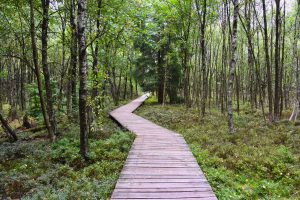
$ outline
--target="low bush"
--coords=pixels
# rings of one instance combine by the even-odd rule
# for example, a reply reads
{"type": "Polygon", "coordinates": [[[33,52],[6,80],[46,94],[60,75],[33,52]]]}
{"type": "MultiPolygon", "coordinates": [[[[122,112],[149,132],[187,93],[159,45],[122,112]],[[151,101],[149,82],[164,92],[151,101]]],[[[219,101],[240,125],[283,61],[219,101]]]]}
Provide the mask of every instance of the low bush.
{"type": "Polygon", "coordinates": [[[84,162],[79,154],[79,127],[74,124],[60,126],[65,126],[63,134],[52,145],[47,139],[39,139],[31,141],[27,141],[21,140],[15,143],[9,143],[5,142],[0,145],[0,198],[45,199],[105,199],[109,198],[118,178],[127,156],[134,138],[132,134],[120,130],[116,127],[112,125],[110,130],[105,130],[105,137],[100,138],[99,133],[90,134],[89,143],[90,152],[89,150],[90,162],[84,162]]]}

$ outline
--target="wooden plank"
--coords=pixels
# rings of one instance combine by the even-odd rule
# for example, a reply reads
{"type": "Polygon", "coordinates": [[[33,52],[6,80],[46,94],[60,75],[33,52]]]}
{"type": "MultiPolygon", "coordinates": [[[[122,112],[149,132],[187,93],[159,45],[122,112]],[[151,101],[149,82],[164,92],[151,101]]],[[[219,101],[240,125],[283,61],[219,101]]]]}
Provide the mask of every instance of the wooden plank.
{"type": "Polygon", "coordinates": [[[202,179],[186,179],[188,178],[182,179],[163,179],[159,178],[147,179],[148,178],[142,179],[137,179],[125,178],[127,179],[121,178],[119,179],[119,183],[196,183],[205,182],[206,180],[204,176],[202,179]]]}
{"type": "Polygon", "coordinates": [[[193,198],[214,197],[214,195],[212,192],[208,191],[203,191],[199,192],[170,192],[172,193],[164,192],[151,192],[153,193],[145,192],[144,193],[138,192],[118,192],[113,194],[112,198],[121,198],[138,199],[142,199],[140,198],[147,199],[160,199],[179,198],[193,198]]]}
{"type": "Polygon", "coordinates": [[[131,193],[132,192],[136,193],[137,192],[146,193],[165,192],[204,192],[211,191],[210,188],[184,188],[180,189],[174,188],[161,188],[153,189],[149,188],[139,189],[129,188],[131,189],[115,189],[115,192],[119,192],[122,193],[127,192],[131,193]]]}
{"type": "Polygon", "coordinates": [[[155,179],[159,178],[164,179],[201,179],[205,177],[203,174],[199,175],[183,175],[179,174],[173,175],[160,175],[156,174],[152,175],[146,174],[140,175],[124,174],[122,173],[120,177],[120,179],[124,179],[128,178],[133,180],[134,179],[155,179]]]}
{"type": "Polygon", "coordinates": [[[169,164],[163,163],[128,163],[127,161],[126,166],[126,167],[130,167],[147,168],[181,168],[185,167],[190,168],[198,168],[200,167],[196,164],[192,162],[193,163],[167,163],[169,164]]]}
{"type": "MultiPolygon", "coordinates": [[[[163,198],[154,198],[157,199],[172,200],[184,199],[185,200],[200,200],[198,199],[203,200],[217,200],[217,198],[215,197],[204,197],[188,198],[189,197],[185,198],[165,198],[161,197],[163,198]]],[[[134,198],[111,198],[111,200],[125,200],[132,199],[134,198]]],[[[149,200],[149,197],[148,199],[146,198],[139,198],[139,200],[149,200]]]]}
{"type": "Polygon", "coordinates": [[[153,188],[151,189],[158,188],[187,188],[187,187],[191,188],[196,187],[196,188],[201,187],[210,187],[207,182],[208,181],[199,181],[199,183],[192,182],[190,183],[138,183],[130,182],[126,183],[118,182],[118,188],[153,188]]]}

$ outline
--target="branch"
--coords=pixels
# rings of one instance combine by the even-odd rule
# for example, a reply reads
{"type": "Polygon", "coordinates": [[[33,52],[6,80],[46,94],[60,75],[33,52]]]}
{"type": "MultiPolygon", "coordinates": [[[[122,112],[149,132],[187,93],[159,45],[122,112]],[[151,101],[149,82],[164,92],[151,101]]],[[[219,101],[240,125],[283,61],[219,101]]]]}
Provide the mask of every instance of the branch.
{"type": "Polygon", "coordinates": [[[1,54],[0,56],[5,57],[15,58],[19,59],[27,64],[27,65],[31,70],[35,71],[35,69],[33,68],[28,60],[28,59],[20,57],[22,56],[7,54],[1,54]]]}

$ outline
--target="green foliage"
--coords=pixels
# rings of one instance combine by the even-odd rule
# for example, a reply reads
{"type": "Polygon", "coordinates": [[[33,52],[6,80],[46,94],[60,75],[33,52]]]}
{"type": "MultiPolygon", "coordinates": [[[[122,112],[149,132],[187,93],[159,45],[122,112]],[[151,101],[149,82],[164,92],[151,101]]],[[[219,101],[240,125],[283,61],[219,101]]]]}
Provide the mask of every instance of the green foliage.
{"type": "Polygon", "coordinates": [[[235,125],[237,129],[235,134],[231,135],[227,134],[227,124],[226,117],[216,110],[212,109],[205,118],[200,121],[198,117],[198,111],[193,109],[187,111],[185,107],[180,105],[172,106],[168,105],[163,107],[153,105],[153,101],[151,101],[151,106],[142,107],[138,112],[144,117],[149,119],[154,122],[181,133],[185,138],[198,162],[212,186],[219,199],[299,199],[300,177],[300,156],[299,152],[300,138],[300,130],[292,124],[283,122],[271,125],[264,123],[259,111],[250,112],[250,108],[242,106],[241,115],[235,115],[235,125]]]}
{"type": "Polygon", "coordinates": [[[79,127],[73,124],[65,125],[63,138],[59,138],[55,143],[49,144],[48,140],[38,139],[31,141],[21,141],[14,143],[4,143],[0,144],[0,194],[5,194],[9,197],[13,198],[34,199],[108,199],[115,185],[128,153],[134,138],[132,134],[119,131],[116,127],[111,125],[109,130],[106,131],[106,138],[99,140],[96,132],[89,138],[90,144],[90,161],[87,163],[83,161],[79,153],[79,127]]]}
{"type": "MultiPolygon", "coordinates": [[[[26,86],[26,90],[30,98],[29,99],[29,107],[30,105],[28,112],[29,115],[39,119],[42,119],[43,116],[42,113],[40,102],[39,90],[38,89],[37,83],[33,82],[35,83],[27,84],[26,86]]],[[[54,104],[57,104],[58,86],[57,82],[52,80],[51,83],[51,87],[53,96],[54,104]]],[[[45,95],[46,92],[44,88],[43,91],[44,98],[46,98],[45,95]]]]}

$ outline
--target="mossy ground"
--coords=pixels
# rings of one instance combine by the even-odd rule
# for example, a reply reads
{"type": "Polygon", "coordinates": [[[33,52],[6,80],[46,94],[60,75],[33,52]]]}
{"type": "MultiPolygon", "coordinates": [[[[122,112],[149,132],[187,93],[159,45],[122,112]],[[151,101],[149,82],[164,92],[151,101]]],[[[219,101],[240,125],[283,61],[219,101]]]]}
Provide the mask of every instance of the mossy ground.
{"type": "Polygon", "coordinates": [[[132,134],[123,131],[108,118],[101,122],[104,124],[99,132],[91,134],[89,138],[90,160],[88,163],[82,160],[79,154],[79,126],[67,121],[59,124],[59,129],[61,134],[52,145],[46,137],[45,139],[46,131],[35,133],[23,133],[19,134],[20,141],[13,143],[7,142],[4,135],[0,144],[0,198],[23,199],[105,199],[109,198],[115,185],[127,156],[134,138],[132,134]]]}
{"type": "Polygon", "coordinates": [[[239,115],[235,113],[234,118],[236,130],[235,134],[229,135],[227,131],[227,120],[226,115],[221,113],[216,109],[210,109],[204,119],[199,120],[199,115],[197,109],[191,109],[187,110],[183,105],[157,105],[153,99],[149,99],[136,113],[158,124],[182,134],[189,145],[191,150],[208,179],[219,199],[300,199],[300,128],[291,123],[284,121],[274,124],[265,123],[259,110],[251,111],[248,106],[244,106],[239,115]]]}

